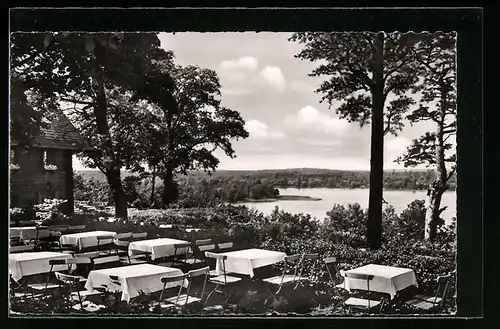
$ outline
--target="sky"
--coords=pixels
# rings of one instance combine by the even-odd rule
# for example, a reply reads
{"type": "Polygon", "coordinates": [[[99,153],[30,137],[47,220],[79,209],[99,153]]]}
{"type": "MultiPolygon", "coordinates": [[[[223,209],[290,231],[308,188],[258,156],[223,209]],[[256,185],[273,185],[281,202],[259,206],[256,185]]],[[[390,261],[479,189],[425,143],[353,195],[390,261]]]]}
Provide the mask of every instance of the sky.
{"type": "MultiPolygon", "coordinates": [[[[314,78],[307,76],[318,64],[294,58],[294,55],[300,52],[302,45],[288,41],[291,33],[254,32],[212,33],[184,32],[182,33],[159,33],[162,48],[174,51],[176,63],[180,65],[197,65],[215,70],[220,78],[223,105],[241,113],[246,123],[245,128],[250,134],[249,138],[232,142],[237,158],[231,159],[221,151],[215,151],[220,161],[218,169],[225,170],[301,168],[318,168],[348,170],[370,170],[370,125],[360,129],[358,124],[339,118],[334,108],[329,109],[328,103],[320,103],[321,95],[313,92],[325,78],[314,78]]],[[[426,122],[413,125],[407,124],[402,132],[396,137],[387,135],[385,139],[384,162],[385,169],[403,169],[403,165],[399,165],[393,161],[404,152],[414,139],[426,132],[435,130],[434,123],[426,122]]],[[[84,169],[76,158],[73,165],[75,170],[84,169]]]]}

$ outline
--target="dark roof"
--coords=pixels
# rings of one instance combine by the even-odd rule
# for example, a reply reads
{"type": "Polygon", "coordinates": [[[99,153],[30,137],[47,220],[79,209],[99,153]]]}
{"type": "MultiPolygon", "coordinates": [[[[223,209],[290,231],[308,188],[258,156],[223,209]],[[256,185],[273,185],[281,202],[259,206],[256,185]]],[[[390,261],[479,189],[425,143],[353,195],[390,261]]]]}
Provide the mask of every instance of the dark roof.
{"type": "MultiPolygon", "coordinates": [[[[85,148],[85,144],[82,138],[76,129],[67,117],[67,116],[62,113],[56,113],[58,114],[53,114],[46,118],[48,122],[46,127],[40,129],[40,134],[34,138],[32,146],[34,147],[52,149],[60,149],[81,150],[85,148]]],[[[11,145],[17,145],[16,141],[12,141],[11,145]]]]}

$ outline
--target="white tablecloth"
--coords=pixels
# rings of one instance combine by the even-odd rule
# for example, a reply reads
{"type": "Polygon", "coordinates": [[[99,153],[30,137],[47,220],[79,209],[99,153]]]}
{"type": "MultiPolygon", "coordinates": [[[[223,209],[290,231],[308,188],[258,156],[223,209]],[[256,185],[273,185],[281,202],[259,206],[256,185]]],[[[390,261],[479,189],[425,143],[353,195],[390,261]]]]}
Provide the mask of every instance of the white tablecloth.
{"type": "MultiPolygon", "coordinates": [[[[69,254],[45,251],[43,252],[30,252],[11,254],[9,256],[9,269],[13,279],[17,281],[23,277],[36,274],[48,273],[50,270],[49,260],[56,259],[62,259],[73,258],[69,254]]],[[[68,265],[55,265],[52,271],[62,271],[68,269],[68,265]]]]}
{"type": "MultiPolygon", "coordinates": [[[[397,292],[411,286],[418,286],[415,274],[412,269],[387,266],[372,264],[364,266],[347,271],[347,273],[353,273],[369,275],[374,275],[374,278],[369,283],[370,291],[374,291],[389,294],[393,299],[397,292]]],[[[345,287],[348,290],[354,289],[367,290],[367,284],[366,280],[362,280],[349,278],[346,278],[345,287]]]]}
{"type": "MultiPolygon", "coordinates": [[[[159,238],[157,239],[143,240],[131,242],[129,245],[129,256],[142,252],[147,252],[151,253],[151,259],[157,259],[165,257],[174,255],[175,249],[174,244],[182,244],[189,243],[188,241],[166,238],[159,238]]],[[[177,254],[185,253],[187,248],[182,248],[177,250],[177,254]]]]}
{"type": "MultiPolygon", "coordinates": [[[[98,244],[97,236],[116,235],[116,232],[106,231],[92,231],[88,232],[69,234],[65,234],[60,237],[60,243],[63,244],[73,245],[80,249],[97,246],[98,244]]],[[[102,240],[98,243],[101,245],[112,243],[112,239],[102,240]]]]}
{"type": "MultiPolygon", "coordinates": [[[[10,230],[10,237],[18,237],[22,240],[28,240],[35,239],[37,235],[37,231],[35,226],[30,226],[32,227],[11,227],[10,230]]],[[[48,237],[50,234],[49,228],[41,230],[40,229],[38,237],[40,238],[44,237],[48,237]]]]}
{"type": "MultiPolygon", "coordinates": [[[[90,271],[85,287],[87,290],[92,291],[97,287],[102,287],[103,284],[108,286],[108,291],[122,291],[122,300],[129,302],[131,298],[138,297],[141,290],[146,294],[148,294],[162,290],[163,286],[160,278],[178,275],[182,275],[184,273],[179,269],[166,267],[149,264],[140,264],[138,265],[133,265],[106,269],[90,271]],[[110,275],[117,276],[121,285],[116,285],[111,283],[110,275]]],[[[167,283],[166,288],[171,288],[183,284],[182,282],[167,283]]],[[[187,285],[187,280],[184,284],[187,285]]]]}
{"type": "MultiPolygon", "coordinates": [[[[283,252],[271,251],[260,249],[246,249],[248,250],[243,250],[224,253],[220,253],[227,256],[227,259],[225,263],[225,268],[227,273],[234,273],[248,275],[253,278],[254,274],[253,269],[277,263],[284,260],[286,254],[283,252]]],[[[223,272],[222,264],[222,260],[218,260],[216,266],[216,271],[219,275],[223,272]]]]}

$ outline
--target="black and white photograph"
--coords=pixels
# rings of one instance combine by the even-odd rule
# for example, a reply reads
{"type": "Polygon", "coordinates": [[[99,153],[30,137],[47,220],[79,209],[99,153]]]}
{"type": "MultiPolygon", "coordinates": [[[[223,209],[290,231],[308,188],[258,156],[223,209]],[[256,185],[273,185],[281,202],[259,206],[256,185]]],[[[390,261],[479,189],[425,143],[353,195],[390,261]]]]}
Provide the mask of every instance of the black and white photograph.
{"type": "Polygon", "coordinates": [[[457,214],[457,112],[457,42],[461,35],[456,31],[226,31],[203,32],[115,31],[64,31],[11,32],[10,36],[9,181],[9,317],[60,315],[98,317],[102,316],[199,317],[308,315],[322,317],[391,316],[456,316],[457,310],[457,229],[461,218],[457,214]]]}

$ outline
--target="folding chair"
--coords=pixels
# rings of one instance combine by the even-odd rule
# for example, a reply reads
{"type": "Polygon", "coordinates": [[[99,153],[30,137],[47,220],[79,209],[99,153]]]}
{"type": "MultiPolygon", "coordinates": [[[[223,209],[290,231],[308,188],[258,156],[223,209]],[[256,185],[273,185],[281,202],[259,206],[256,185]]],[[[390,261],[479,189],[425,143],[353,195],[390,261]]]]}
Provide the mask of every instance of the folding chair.
{"type": "Polygon", "coordinates": [[[263,282],[267,283],[266,287],[270,295],[264,302],[265,306],[269,300],[280,293],[284,285],[294,284],[294,290],[298,287],[299,282],[302,278],[297,273],[301,265],[302,255],[296,254],[297,255],[285,256],[283,270],[281,275],[267,278],[263,279],[263,282]],[[271,291],[270,286],[278,286],[277,291],[273,294],[271,291]],[[289,274],[289,268],[293,269],[293,274],[289,274]]]}
{"type": "Polygon", "coordinates": [[[184,266],[187,264],[186,261],[187,260],[189,255],[189,251],[191,248],[191,244],[189,243],[182,243],[178,244],[174,244],[174,255],[171,256],[171,265],[172,267],[179,266],[184,266]],[[182,253],[180,252],[182,249],[182,253]]]}
{"type": "MultiPolygon", "coordinates": [[[[351,308],[359,309],[368,311],[380,305],[379,311],[381,311],[384,304],[383,301],[352,297],[349,297],[345,302],[344,300],[344,305],[348,307],[347,313],[349,313],[351,308]]],[[[374,275],[370,275],[354,273],[350,273],[341,271],[344,276],[344,280],[348,279],[346,278],[361,280],[366,280],[367,284],[367,292],[370,293],[370,288],[369,283],[374,277],[374,275]]]]}
{"type": "Polygon", "coordinates": [[[206,263],[205,251],[212,251],[216,249],[215,243],[213,244],[211,239],[205,239],[203,240],[196,240],[191,246],[191,250],[192,252],[191,257],[187,257],[184,259],[179,259],[179,261],[188,265],[193,265],[197,263],[201,264],[206,263]]]}
{"type": "MultiPolygon", "coordinates": [[[[50,269],[47,275],[47,279],[45,283],[41,283],[29,284],[27,285],[32,291],[35,290],[41,293],[60,287],[60,284],[54,284],[49,282],[55,265],[67,265],[67,269],[68,273],[72,272],[72,265],[75,265],[75,267],[79,264],[90,264],[90,259],[82,257],[83,258],[54,259],[50,260],[49,259],[50,269]]],[[[83,277],[81,277],[82,281],[87,280],[83,277]]]]}
{"type": "Polygon", "coordinates": [[[346,273],[343,271],[339,271],[337,265],[337,261],[335,257],[328,257],[323,260],[323,261],[327,270],[328,275],[331,281],[335,288],[335,293],[336,291],[338,295],[338,289],[345,289],[345,282],[342,278],[345,276],[344,275],[340,273],[346,273]],[[339,283],[339,273],[342,282],[339,283]]]}
{"type": "Polygon", "coordinates": [[[15,254],[14,253],[30,252],[34,250],[35,246],[30,244],[31,245],[26,245],[10,246],[9,249],[9,253],[15,254]]]}
{"type": "Polygon", "coordinates": [[[452,278],[451,274],[442,276],[438,276],[437,281],[438,284],[435,292],[433,296],[429,296],[421,294],[415,295],[413,299],[412,299],[404,303],[408,305],[419,309],[428,310],[437,307],[441,307],[448,294],[448,292],[452,278]]]}
{"type": "Polygon", "coordinates": [[[131,241],[123,240],[116,239],[112,239],[116,249],[116,255],[118,255],[120,263],[128,265],[134,265],[148,263],[144,258],[149,256],[149,253],[145,252],[137,254],[130,256],[128,250],[129,245],[131,241]]]}
{"type": "Polygon", "coordinates": [[[182,274],[168,277],[162,277],[161,282],[163,283],[163,287],[161,293],[159,297],[158,304],[153,303],[152,307],[158,305],[163,308],[168,308],[178,306],[185,306],[187,303],[189,298],[185,295],[182,294],[186,280],[188,279],[189,273],[182,274]],[[177,292],[177,294],[164,300],[163,301],[163,296],[166,291],[175,291],[177,288],[177,286],[169,287],[167,289],[166,285],[169,283],[180,283],[177,292]]]}
{"type": "Polygon", "coordinates": [[[304,281],[313,281],[318,274],[318,266],[319,256],[318,252],[313,254],[303,254],[302,256],[300,268],[297,285],[304,281]],[[307,270],[307,274],[303,273],[307,270]]]}
{"type": "Polygon", "coordinates": [[[114,237],[114,235],[109,234],[107,235],[101,235],[96,237],[97,239],[97,244],[96,249],[100,251],[100,255],[109,255],[111,254],[113,249],[114,249],[114,243],[112,242],[103,243],[103,241],[109,241],[109,240],[113,241],[114,237]]]}
{"type": "Polygon", "coordinates": [[[208,259],[213,259],[217,262],[222,262],[222,274],[214,277],[209,278],[209,282],[213,283],[217,286],[210,292],[205,301],[205,307],[210,297],[213,293],[226,294],[228,295],[223,304],[227,304],[227,301],[231,298],[233,293],[230,291],[226,288],[242,280],[241,278],[236,277],[227,275],[225,264],[228,256],[210,252],[205,252],[205,257],[208,259]]]}
{"type": "Polygon", "coordinates": [[[31,244],[35,244],[33,245],[38,246],[40,242],[40,232],[43,231],[50,232],[48,226],[36,226],[35,231],[36,229],[36,233],[35,238],[30,240],[29,243],[31,244]]]}
{"type": "Polygon", "coordinates": [[[59,272],[55,272],[55,276],[59,283],[59,289],[65,286],[69,288],[69,293],[68,298],[69,296],[70,301],[77,301],[80,305],[80,309],[84,309],[83,303],[87,297],[92,296],[101,295],[101,292],[95,291],[91,292],[87,290],[80,290],[80,284],[86,281],[86,279],[82,280],[82,277],[65,274],[59,272]],[[72,290],[75,289],[75,291],[72,290]]]}
{"type": "Polygon", "coordinates": [[[12,246],[19,246],[24,245],[24,244],[20,238],[21,237],[10,237],[10,240],[9,245],[12,246]]]}

